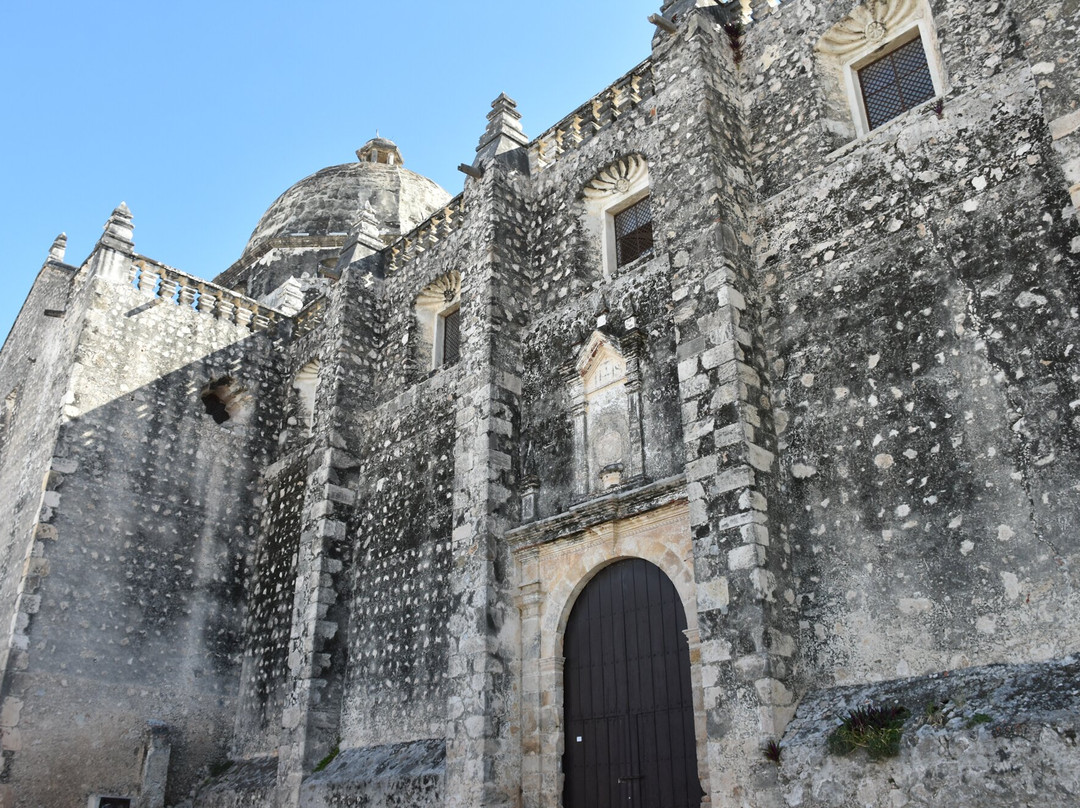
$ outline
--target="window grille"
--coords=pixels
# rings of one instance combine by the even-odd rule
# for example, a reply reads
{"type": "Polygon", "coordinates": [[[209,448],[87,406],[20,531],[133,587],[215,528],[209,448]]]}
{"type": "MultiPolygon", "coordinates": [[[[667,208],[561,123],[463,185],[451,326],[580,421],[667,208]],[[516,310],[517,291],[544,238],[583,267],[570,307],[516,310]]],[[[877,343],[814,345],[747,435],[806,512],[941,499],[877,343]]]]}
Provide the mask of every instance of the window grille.
{"type": "Polygon", "coordinates": [[[650,198],[647,196],[638,202],[614,215],[614,222],[616,246],[616,266],[619,267],[631,262],[650,251],[653,246],[652,216],[650,198]]]}
{"type": "Polygon", "coordinates": [[[460,309],[456,309],[443,316],[443,335],[441,364],[445,365],[456,362],[460,355],[460,309]]]}
{"type": "Polygon", "coordinates": [[[936,93],[921,38],[917,38],[858,70],[858,76],[869,128],[874,129],[919,104],[933,98],[936,93]]]}

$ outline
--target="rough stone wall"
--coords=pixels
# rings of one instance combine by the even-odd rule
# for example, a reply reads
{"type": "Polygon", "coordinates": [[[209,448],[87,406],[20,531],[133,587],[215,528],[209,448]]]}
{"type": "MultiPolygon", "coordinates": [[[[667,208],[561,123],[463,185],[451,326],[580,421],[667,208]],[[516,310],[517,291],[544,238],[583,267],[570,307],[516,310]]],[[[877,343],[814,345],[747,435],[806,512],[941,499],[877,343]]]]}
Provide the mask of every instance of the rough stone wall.
{"type": "Polygon", "coordinates": [[[487,161],[483,178],[466,184],[465,198],[475,239],[461,278],[462,376],[456,406],[453,549],[454,570],[449,584],[454,611],[449,622],[451,683],[447,731],[447,805],[503,805],[521,792],[520,734],[517,722],[519,693],[515,676],[519,647],[519,616],[513,597],[508,548],[502,538],[516,516],[515,490],[521,471],[515,452],[520,421],[520,360],[524,327],[527,322],[530,281],[527,246],[527,230],[533,199],[527,182],[525,153],[517,150],[487,161]]]}
{"type": "Polygon", "coordinates": [[[40,554],[40,607],[28,628],[29,646],[26,664],[9,678],[9,698],[21,702],[18,729],[22,745],[9,766],[19,805],[82,803],[90,793],[138,794],[144,785],[141,759],[150,719],[172,726],[168,802],[176,802],[199,780],[206,764],[223,756],[233,715],[244,585],[253,533],[255,473],[265,459],[264,424],[276,419],[262,394],[275,382],[273,338],[136,289],[125,274],[111,275],[126,259],[101,248],[83,271],[98,273],[88,288],[88,308],[68,388],[46,504],[40,518],[50,539],[40,554]],[[205,384],[229,373],[250,396],[248,417],[216,425],[199,400],[205,384]]]}
{"type": "MultiPolygon", "coordinates": [[[[62,407],[61,399],[68,385],[74,341],[82,329],[81,296],[75,280],[75,268],[48,261],[43,267],[0,354],[0,513],[5,515],[0,536],[0,624],[6,628],[0,652],[0,671],[6,670],[10,653],[16,666],[24,664],[19,658],[26,650],[25,631],[37,601],[29,575],[34,577],[36,528],[42,503],[42,484],[48,474],[62,407]],[[46,310],[65,313],[62,317],[45,316],[46,310]],[[16,609],[21,609],[26,615],[16,621],[16,609]]],[[[4,727],[5,743],[11,744],[11,723],[0,721],[4,727]]]]}
{"type": "Polygon", "coordinates": [[[358,509],[347,529],[354,548],[350,639],[346,655],[348,675],[342,716],[342,744],[351,748],[439,737],[445,733],[448,617],[452,608],[448,588],[453,482],[454,411],[450,383],[457,380],[456,368],[450,367],[364,418],[368,440],[361,445],[359,475],[365,483],[358,498],[358,509]]]}
{"type": "Polygon", "coordinates": [[[324,324],[325,300],[307,307],[294,322],[284,356],[281,380],[271,394],[277,403],[277,422],[266,422],[266,436],[272,445],[271,461],[262,472],[259,502],[261,514],[260,527],[247,587],[247,609],[244,634],[244,663],[239,688],[239,700],[231,756],[239,758],[269,754],[278,748],[291,684],[287,676],[294,625],[294,609],[300,565],[301,537],[312,466],[317,466],[314,437],[318,424],[315,417],[329,409],[318,398],[324,387],[316,375],[312,413],[295,386],[298,375],[307,370],[316,373],[327,364],[320,359],[326,340],[324,324]]]}
{"type": "Polygon", "coordinates": [[[1014,34],[1018,39],[1024,55],[1029,64],[1050,133],[1054,152],[1045,155],[1060,167],[1065,187],[1069,189],[1074,208],[1080,208],[1080,61],[1075,44],[1080,34],[1080,21],[1076,4],[1070,0],[1010,0],[1004,5],[1011,15],[1014,34]]]}
{"type": "Polygon", "coordinates": [[[880,808],[967,805],[991,808],[1028,808],[1074,805],[1080,798],[1080,757],[1076,753],[1079,709],[1077,683],[1080,666],[1075,656],[1053,663],[977,667],[919,678],[820,691],[803,700],[786,736],[780,760],[769,778],[788,806],[801,808],[856,805],[880,808]],[[899,737],[900,756],[872,762],[861,748],[841,756],[828,752],[828,736],[851,709],[868,704],[901,706],[909,712],[899,737]]]}
{"type": "Polygon", "coordinates": [[[601,131],[576,151],[568,153],[535,177],[535,217],[530,242],[535,277],[530,304],[531,319],[523,346],[523,405],[520,454],[524,474],[539,480],[535,518],[551,517],[576,505],[574,470],[580,459],[575,456],[571,387],[575,362],[596,328],[628,343],[623,348],[639,350],[645,478],[656,481],[682,471],[679,410],[670,307],[669,260],[663,244],[673,211],[658,203],[667,189],[660,180],[652,185],[655,246],[651,254],[617,270],[605,280],[600,246],[587,224],[588,215],[581,195],[586,183],[618,157],[639,153],[649,161],[651,172],[664,171],[663,136],[649,107],[643,106],[627,114],[615,125],[601,131]]]}
{"type": "Polygon", "coordinates": [[[666,246],[671,262],[672,304],[690,526],[693,537],[699,634],[691,639],[691,654],[700,655],[708,770],[701,772],[713,804],[742,804],[754,798],[754,771],[762,736],[776,732],[791,712],[795,657],[790,602],[782,595],[788,587],[787,548],[779,539],[775,516],[775,438],[759,298],[750,260],[755,199],[743,101],[739,92],[740,62],[722,26],[732,21],[733,9],[691,11],[687,2],[667,10],[682,22],[677,36],[658,34],[654,41],[658,121],[669,144],[657,169],[657,184],[666,188],[660,203],[675,214],[666,246]]]}
{"type": "Polygon", "coordinates": [[[423,343],[419,334],[416,309],[417,297],[425,288],[452,271],[463,271],[475,249],[475,236],[474,212],[467,211],[464,221],[453,231],[400,268],[388,267],[384,279],[378,289],[378,357],[371,371],[378,382],[368,395],[378,404],[399,396],[415,383],[444,373],[442,368],[432,369],[431,346],[423,343]]]}
{"type": "MultiPolygon", "coordinates": [[[[115,272],[131,255],[103,249],[82,310],[44,319],[36,308],[61,308],[69,270],[47,265],[0,364],[0,394],[20,388],[0,449],[26,458],[2,469],[0,504],[18,515],[0,560],[10,573],[28,554],[3,711],[5,776],[26,784],[24,804],[138,790],[147,719],[172,725],[168,802],[178,801],[227,752],[241,761],[199,794],[199,806],[352,804],[558,805],[561,715],[558,616],[542,610],[544,576],[511,555],[507,534],[535,560],[555,556],[561,597],[613,553],[640,551],[663,562],[687,597],[701,775],[713,805],[939,804],[957,794],[1001,806],[1075,797],[1073,660],[905,681],[931,671],[1061,658],[1077,647],[1076,447],[1077,225],[1066,191],[1075,180],[1075,2],[930,3],[948,89],[940,107],[930,102],[860,138],[836,114],[834,79],[814,47],[852,3],[788,1],[741,33],[729,26],[736,11],[673,0],[654,39],[652,56],[578,113],[524,147],[509,99],[496,101],[488,131],[502,131],[499,148],[482,149],[462,197],[384,251],[374,220],[264,256],[253,283],[323,271],[339,280],[281,331],[209,316],[173,287],[115,272]],[[597,330],[627,357],[627,433],[640,422],[643,464],[608,493],[579,481],[595,446],[579,444],[578,358],[597,330]],[[649,163],[654,251],[624,268],[607,268],[584,188],[614,162],[637,155],[649,163]],[[824,738],[852,705],[897,698],[953,705],[941,721],[913,719],[899,761],[885,765],[825,755],[824,738]],[[435,370],[417,296],[449,273],[460,273],[461,358],[435,370]],[[200,392],[230,375],[238,416],[220,426],[201,410],[200,392]],[[292,383],[302,367],[315,377],[313,422],[292,383]],[[680,516],[643,539],[621,528],[666,512],[680,516]],[[26,375],[15,366],[39,346],[53,373],[26,375]],[[761,742],[784,736],[780,769],[761,759],[761,742]],[[962,698],[984,705],[991,724],[969,726],[962,698]],[[686,545],[666,535],[689,523],[686,545]],[[59,443],[49,433],[63,403],[59,443]]],[[[9,575],[0,594],[12,610],[19,578],[9,575]]],[[[239,264],[220,277],[243,282],[239,264]]]]}
{"type": "Polygon", "coordinates": [[[298,459],[288,458],[279,467],[271,466],[266,473],[262,492],[263,508],[262,527],[250,572],[244,633],[244,651],[243,672],[240,680],[236,727],[230,755],[239,758],[276,749],[280,738],[284,706],[288,684],[283,672],[287,670],[298,562],[301,518],[307,483],[307,459],[302,453],[298,459]]]}
{"type": "Polygon", "coordinates": [[[762,137],[757,158],[763,204],[758,279],[767,293],[766,314],[775,329],[770,355],[783,421],[785,526],[796,553],[803,638],[819,683],[861,681],[997,661],[1061,657],[1077,644],[1076,538],[1070,528],[1076,480],[1075,364],[1077,264],[1069,246],[1076,233],[1029,62],[1013,34],[1015,23],[1007,4],[994,4],[980,15],[949,3],[931,3],[951,86],[939,115],[931,108],[915,109],[841,149],[821,138],[821,98],[812,45],[849,8],[843,3],[794,4],[757,24],[747,61],[762,77],[753,79],[752,124],[762,137]]]}
{"type": "Polygon", "coordinates": [[[343,751],[323,771],[314,773],[303,785],[302,803],[311,808],[343,808],[356,805],[384,808],[407,805],[416,808],[434,808],[445,804],[444,782],[445,758],[445,744],[441,739],[423,742],[390,744],[343,751]]]}

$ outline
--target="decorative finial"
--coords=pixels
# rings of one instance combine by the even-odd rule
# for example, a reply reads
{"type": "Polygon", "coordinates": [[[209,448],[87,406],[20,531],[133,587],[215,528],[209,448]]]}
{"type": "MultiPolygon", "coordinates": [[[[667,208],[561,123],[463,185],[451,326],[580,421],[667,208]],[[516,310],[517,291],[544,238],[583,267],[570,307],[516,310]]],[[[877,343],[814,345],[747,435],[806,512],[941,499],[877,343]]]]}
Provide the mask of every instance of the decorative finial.
{"type": "Polygon", "coordinates": [[[491,104],[492,109],[487,116],[488,123],[477,148],[477,158],[473,165],[478,167],[480,160],[528,145],[528,139],[522,129],[520,122],[522,116],[517,110],[517,103],[503,92],[491,104]]]}
{"type": "Polygon", "coordinates": [[[104,227],[104,232],[98,243],[125,252],[132,252],[134,248],[132,214],[125,202],[121,202],[114,210],[104,227]]]}
{"type": "Polygon", "coordinates": [[[374,209],[369,200],[366,200],[360,210],[358,217],[352,228],[353,232],[357,234],[366,236],[371,239],[379,240],[379,231],[378,220],[374,209]]]}
{"type": "Polygon", "coordinates": [[[63,263],[65,256],[67,240],[66,233],[61,233],[55,238],[49,251],[48,260],[59,263],[63,263]]]}

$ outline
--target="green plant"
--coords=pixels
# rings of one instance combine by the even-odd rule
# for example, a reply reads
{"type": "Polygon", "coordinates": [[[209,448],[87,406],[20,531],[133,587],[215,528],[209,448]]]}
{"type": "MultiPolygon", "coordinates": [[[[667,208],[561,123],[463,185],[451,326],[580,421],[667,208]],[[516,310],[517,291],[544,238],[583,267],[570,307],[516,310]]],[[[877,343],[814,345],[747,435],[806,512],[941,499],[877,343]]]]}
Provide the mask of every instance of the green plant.
{"type": "Polygon", "coordinates": [[[832,754],[846,755],[857,749],[865,749],[869,757],[874,760],[898,755],[903,724],[910,715],[909,711],[901,705],[883,706],[868,705],[851,711],[841,725],[830,734],[827,743],[828,749],[832,754]]]}
{"type": "Polygon", "coordinates": [[[967,727],[970,728],[982,724],[990,723],[992,720],[991,716],[984,713],[975,713],[967,722],[967,727]]]}
{"type": "Polygon", "coordinates": [[[320,772],[326,768],[338,755],[340,752],[340,739],[330,750],[327,755],[320,760],[316,765],[313,771],[316,772],[320,772]]]}
{"type": "Polygon", "coordinates": [[[932,726],[938,727],[942,727],[948,722],[948,717],[944,710],[944,705],[939,705],[934,702],[930,702],[926,705],[925,716],[926,722],[932,726]]]}
{"type": "Polygon", "coordinates": [[[766,743],[766,744],[763,750],[764,757],[771,762],[778,764],[780,763],[782,751],[780,745],[777,741],[771,740],[766,743]]]}

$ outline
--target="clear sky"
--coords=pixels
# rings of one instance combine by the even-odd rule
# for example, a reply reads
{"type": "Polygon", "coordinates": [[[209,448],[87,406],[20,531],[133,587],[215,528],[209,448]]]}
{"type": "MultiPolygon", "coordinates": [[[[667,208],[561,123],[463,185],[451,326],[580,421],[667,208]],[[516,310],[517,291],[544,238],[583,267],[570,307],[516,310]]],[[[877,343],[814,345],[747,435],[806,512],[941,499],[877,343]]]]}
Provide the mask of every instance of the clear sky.
{"type": "Polygon", "coordinates": [[[78,264],[88,255],[112,209],[123,200],[133,209],[136,251],[197,276],[211,278],[234,262],[263,211],[288,186],[320,168],[353,160],[355,150],[378,131],[399,143],[406,165],[457,194],[464,179],[455,166],[472,161],[491,101],[502,91],[516,100],[530,138],[547,128],[648,56],[653,27],[645,18],[660,8],[661,0],[547,0],[543,2],[410,2],[235,0],[172,2],[97,0],[5,0],[0,3],[0,219],[0,337],[6,336],[56,234],[68,233],[67,263],[78,264]]]}

